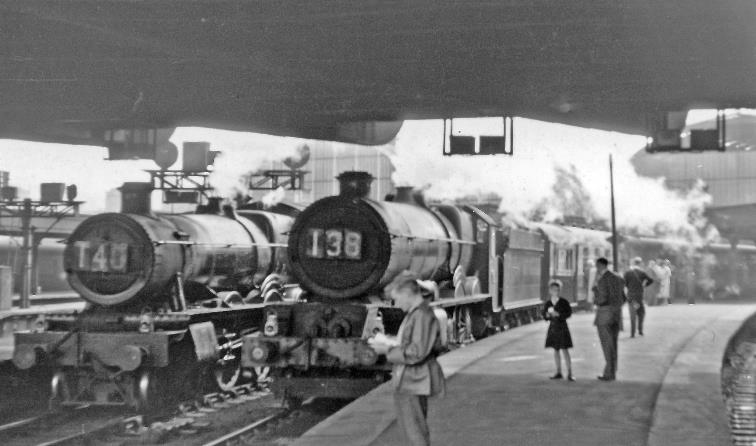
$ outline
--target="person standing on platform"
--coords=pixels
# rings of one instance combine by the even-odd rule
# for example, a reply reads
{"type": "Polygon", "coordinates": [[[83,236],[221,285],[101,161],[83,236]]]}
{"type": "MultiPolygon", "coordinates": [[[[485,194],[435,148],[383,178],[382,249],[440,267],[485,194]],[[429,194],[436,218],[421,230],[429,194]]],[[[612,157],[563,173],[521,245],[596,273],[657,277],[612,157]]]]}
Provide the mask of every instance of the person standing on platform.
{"type": "Polygon", "coordinates": [[[641,269],[642,261],[641,257],[637,257],[632,260],[631,268],[624,273],[624,278],[627,289],[627,296],[631,327],[631,338],[635,338],[636,326],[636,321],[639,335],[643,337],[643,324],[645,313],[644,298],[644,289],[655,281],[641,269]]]}
{"type": "Polygon", "coordinates": [[[597,307],[594,325],[596,325],[606,363],[603,374],[597,377],[603,381],[612,381],[616,379],[618,356],[618,338],[622,316],[622,306],[624,302],[624,279],[616,273],[608,269],[608,260],[602,257],[596,260],[597,276],[596,283],[593,287],[595,298],[594,302],[597,307]]]}
{"type": "Polygon", "coordinates": [[[372,348],[379,354],[385,354],[389,362],[393,363],[392,381],[397,419],[408,438],[408,444],[415,446],[430,446],[430,436],[427,421],[428,397],[445,393],[445,380],[442,369],[435,357],[443,350],[440,324],[423,293],[423,283],[415,273],[404,271],[391,282],[386,289],[387,295],[391,297],[395,305],[406,312],[395,339],[380,334],[370,341],[372,348]]]}
{"type": "Polygon", "coordinates": [[[644,301],[650,306],[654,306],[658,305],[658,297],[660,285],[659,284],[659,278],[657,274],[657,264],[655,260],[650,260],[647,265],[646,271],[648,276],[653,280],[653,283],[648,286],[644,289],[644,301]]]}
{"type": "Polygon", "coordinates": [[[671,278],[672,274],[671,267],[671,263],[668,259],[658,264],[657,273],[659,280],[659,301],[667,304],[671,303],[670,297],[671,285],[671,278]]]}
{"type": "Polygon", "coordinates": [[[559,296],[562,284],[560,280],[552,280],[549,285],[549,300],[546,301],[543,307],[542,312],[544,319],[550,321],[545,344],[545,348],[554,348],[554,356],[556,367],[556,374],[549,379],[563,379],[561,366],[560,351],[564,357],[565,363],[567,370],[567,381],[575,381],[572,373],[571,360],[569,349],[573,347],[571,336],[568,325],[566,321],[572,314],[572,309],[570,303],[565,299],[559,296]]]}

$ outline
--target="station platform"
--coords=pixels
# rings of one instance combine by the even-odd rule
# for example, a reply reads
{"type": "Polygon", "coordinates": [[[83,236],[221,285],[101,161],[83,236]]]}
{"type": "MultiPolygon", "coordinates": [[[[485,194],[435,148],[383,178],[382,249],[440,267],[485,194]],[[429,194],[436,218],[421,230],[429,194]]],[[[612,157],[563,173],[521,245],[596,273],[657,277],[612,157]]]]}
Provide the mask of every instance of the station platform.
{"type": "MultiPolygon", "coordinates": [[[[447,377],[447,396],[429,400],[429,421],[432,445],[631,445],[645,446],[678,445],[723,446],[731,444],[726,411],[720,389],[721,360],[727,341],[746,318],[756,311],[756,305],[748,303],[736,304],[711,303],[694,305],[678,304],[647,308],[645,336],[629,338],[629,321],[625,307],[624,331],[620,333],[617,381],[605,382],[596,379],[603,370],[604,361],[591,313],[576,313],[569,321],[575,348],[571,351],[576,382],[548,379],[555,371],[552,350],[543,348],[548,323],[540,321],[489,337],[444,355],[439,360],[447,377]]],[[[385,383],[341,410],[308,431],[293,444],[298,446],[343,445],[382,446],[407,444],[395,418],[391,388],[385,383]]]]}

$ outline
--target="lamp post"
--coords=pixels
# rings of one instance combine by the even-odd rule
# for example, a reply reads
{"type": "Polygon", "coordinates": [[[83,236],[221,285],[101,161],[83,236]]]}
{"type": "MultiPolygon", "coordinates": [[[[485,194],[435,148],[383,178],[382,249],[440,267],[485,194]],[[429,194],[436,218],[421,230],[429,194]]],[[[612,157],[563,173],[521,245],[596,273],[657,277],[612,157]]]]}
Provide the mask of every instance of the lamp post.
{"type": "Polygon", "coordinates": [[[614,267],[615,272],[619,272],[618,257],[618,240],[616,227],[615,204],[614,194],[613,175],[613,163],[612,156],[610,153],[609,158],[610,187],[611,203],[611,219],[612,241],[612,259],[614,267]]]}

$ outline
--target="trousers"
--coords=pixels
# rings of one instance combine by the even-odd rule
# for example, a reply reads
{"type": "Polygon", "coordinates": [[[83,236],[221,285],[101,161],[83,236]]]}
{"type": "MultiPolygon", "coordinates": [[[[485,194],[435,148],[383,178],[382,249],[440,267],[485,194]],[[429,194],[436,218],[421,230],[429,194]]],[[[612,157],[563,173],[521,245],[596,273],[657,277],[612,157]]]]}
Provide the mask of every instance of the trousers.
{"type": "Polygon", "coordinates": [[[428,397],[424,395],[417,395],[394,392],[394,399],[398,423],[407,436],[408,444],[414,446],[430,446],[430,435],[427,421],[428,397]]]}
{"type": "Polygon", "coordinates": [[[618,354],[618,337],[620,328],[619,325],[619,321],[614,321],[604,324],[598,324],[597,329],[606,363],[604,370],[603,376],[607,378],[615,379],[616,377],[618,354]]]}
{"type": "Polygon", "coordinates": [[[628,304],[631,326],[631,336],[634,336],[636,331],[636,319],[637,323],[638,333],[642,335],[643,333],[643,325],[645,314],[645,305],[641,304],[637,310],[632,303],[628,304]]]}

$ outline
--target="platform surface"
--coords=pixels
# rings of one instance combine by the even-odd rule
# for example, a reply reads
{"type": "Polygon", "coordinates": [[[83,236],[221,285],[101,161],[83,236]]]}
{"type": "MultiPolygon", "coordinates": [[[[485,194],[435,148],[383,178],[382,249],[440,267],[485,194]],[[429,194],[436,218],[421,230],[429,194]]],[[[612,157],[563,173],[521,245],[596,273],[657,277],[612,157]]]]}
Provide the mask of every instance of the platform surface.
{"type": "MultiPolygon", "coordinates": [[[[576,313],[569,321],[575,347],[572,351],[575,382],[548,380],[554,372],[553,352],[543,348],[547,324],[541,321],[490,337],[442,356],[440,362],[448,378],[446,397],[430,399],[429,421],[433,445],[578,445],[720,446],[731,445],[725,407],[721,396],[719,373],[723,351],[730,336],[756,308],[753,304],[713,304],[648,307],[645,337],[629,338],[629,323],[625,307],[625,330],[620,334],[618,380],[613,382],[597,381],[604,363],[591,313],[576,313]]],[[[300,446],[364,445],[377,446],[402,445],[407,443],[394,418],[391,388],[383,384],[311,429],[294,444],[300,446]]]]}

